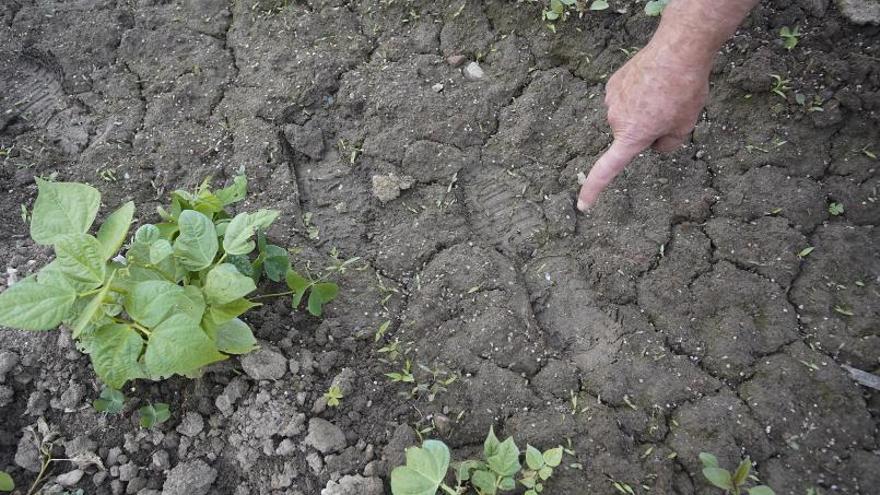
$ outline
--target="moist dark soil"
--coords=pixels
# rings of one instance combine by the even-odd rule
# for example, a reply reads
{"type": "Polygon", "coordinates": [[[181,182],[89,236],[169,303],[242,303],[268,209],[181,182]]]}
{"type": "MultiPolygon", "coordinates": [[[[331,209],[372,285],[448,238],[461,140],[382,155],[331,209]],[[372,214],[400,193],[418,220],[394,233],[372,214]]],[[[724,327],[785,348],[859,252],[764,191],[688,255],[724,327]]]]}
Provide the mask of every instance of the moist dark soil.
{"type": "Polygon", "coordinates": [[[642,3],[613,0],[611,9],[557,23],[555,34],[540,20],[540,4],[497,0],[181,0],[3,0],[0,10],[0,256],[9,284],[46,264],[51,253],[30,241],[21,211],[36,198],[34,175],[90,183],[102,191],[105,212],[132,198],[139,222],[152,222],[171,189],[195,187],[208,175],[221,185],[243,168],[252,192],[244,208],[278,208],[283,216],[269,234],[279,243],[298,248],[297,265],[326,266],[334,249],[341,258],[360,257],[338,280],[342,291],[320,320],[277,299],[248,315],[263,350],[208,369],[202,378],[132,383],[124,413],[110,416],[90,408],[101,386],[65,330],[35,333],[0,331],[0,468],[11,473],[24,494],[40,467],[32,430],[54,431],[53,456],[101,461],[52,463],[42,493],[82,490],[87,494],[379,494],[387,491],[388,474],[420,434],[444,440],[459,458],[476,453],[488,429],[543,448],[561,444],[573,450],[547,485],[546,494],[614,494],[617,480],[639,494],[718,493],[701,478],[698,452],[713,452],[726,467],[749,455],[761,479],[779,494],[876,493],[880,484],[880,394],[855,383],[841,365],[878,372],[880,356],[880,27],[853,25],[827,0],[772,1],[761,4],[719,55],[712,78],[711,99],[688,146],[668,156],[646,151],[613,184],[589,215],[573,209],[579,179],[611,140],[602,105],[604,80],[650,38],[658,20],[644,15],[642,3]],[[139,428],[134,411],[146,402],[168,402],[173,417],[150,431],[139,428]],[[379,201],[372,190],[374,176],[413,179],[395,200],[379,201]],[[410,359],[422,392],[383,376],[402,367],[410,359]],[[790,52],[777,34],[781,26],[798,26],[804,35],[790,52]],[[345,392],[340,407],[327,407],[322,396],[335,383],[345,392]],[[783,96],[770,91],[773,73],[789,81],[783,96]],[[466,78],[461,67],[478,62],[484,76],[466,78]],[[386,319],[392,323],[378,343],[373,336],[386,319]],[[398,341],[400,356],[378,351],[398,341]],[[842,215],[828,213],[832,201],[844,206],[842,215]],[[457,376],[444,390],[431,384],[457,376]],[[446,58],[463,55],[460,67],[446,58]]]}

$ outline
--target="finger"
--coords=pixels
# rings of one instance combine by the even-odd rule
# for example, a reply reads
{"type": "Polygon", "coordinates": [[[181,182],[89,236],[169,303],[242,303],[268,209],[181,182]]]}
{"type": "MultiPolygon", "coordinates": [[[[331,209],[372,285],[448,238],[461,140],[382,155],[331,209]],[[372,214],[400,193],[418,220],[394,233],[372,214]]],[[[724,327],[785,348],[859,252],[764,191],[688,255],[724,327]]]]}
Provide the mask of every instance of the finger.
{"type": "Polygon", "coordinates": [[[677,150],[683,143],[685,138],[672,135],[668,135],[659,138],[650,146],[655,150],[662,153],[667,153],[677,150]]]}
{"type": "Polygon", "coordinates": [[[632,160],[639,153],[644,150],[645,146],[615,140],[610,147],[595,163],[588,175],[580,191],[577,204],[577,208],[581,211],[585,211],[592,207],[601,192],[632,160]]]}

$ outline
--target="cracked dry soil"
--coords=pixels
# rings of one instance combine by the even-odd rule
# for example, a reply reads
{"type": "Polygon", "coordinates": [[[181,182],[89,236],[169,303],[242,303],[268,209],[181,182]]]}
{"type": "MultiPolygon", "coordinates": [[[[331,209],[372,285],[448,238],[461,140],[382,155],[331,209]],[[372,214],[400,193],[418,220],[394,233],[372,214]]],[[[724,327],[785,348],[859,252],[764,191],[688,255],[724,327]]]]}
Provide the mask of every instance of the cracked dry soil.
{"type": "Polygon", "coordinates": [[[1,260],[19,279],[45,263],[50,253],[30,241],[19,211],[35,199],[35,174],[89,182],[102,191],[106,208],[134,198],[140,221],[150,221],[169,190],[197,185],[206,175],[221,183],[243,166],[252,186],[248,205],[282,210],[271,237],[302,250],[299,258],[323,266],[331,249],[364,262],[340,278],[341,295],[318,321],[276,300],[248,317],[264,347],[249,363],[233,359],[208,371],[202,379],[132,384],[125,415],[97,415],[89,405],[100,390],[86,357],[76,352],[66,332],[0,332],[0,465],[26,487],[34,478],[35,453],[24,430],[42,418],[59,433],[55,456],[97,453],[106,469],[55,463],[43,493],[82,488],[86,494],[383,494],[388,472],[417,440],[411,426],[429,427],[461,456],[477,452],[488,428],[544,448],[563,443],[575,452],[547,485],[551,494],[615,494],[611,479],[628,483],[639,494],[714,494],[699,474],[698,452],[714,452],[728,467],[747,454],[775,493],[876,493],[880,484],[880,393],[857,386],[839,364],[876,372],[880,366],[880,179],[876,154],[880,154],[880,28],[852,25],[826,0],[771,1],[760,5],[721,53],[714,70],[710,102],[688,146],[668,157],[646,152],[627,169],[588,216],[573,211],[577,172],[586,169],[610,141],[601,103],[604,81],[655,29],[639,3],[614,1],[630,13],[600,12],[559,24],[556,35],[543,26],[538,5],[508,1],[182,0],[5,0],[0,7],[1,260]],[[392,321],[384,343],[399,340],[414,362],[460,376],[432,401],[388,380],[372,335],[384,320],[392,321]],[[171,403],[173,419],[153,430],[140,430],[131,414],[145,400],[171,403]],[[381,204],[370,192],[374,174],[414,178],[399,198],[381,204]],[[479,62],[486,76],[470,81],[445,58],[456,53],[479,62]],[[788,52],[775,33],[795,24],[806,35],[788,52]],[[326,408],[320,398],[333,382],[346,392],[340,408],[326,408]],[[770,91],[772,73],[791,80],[787,101],[770,91]],[[845,205],[843,215],[829,215],[831,201],[845,205]]]}

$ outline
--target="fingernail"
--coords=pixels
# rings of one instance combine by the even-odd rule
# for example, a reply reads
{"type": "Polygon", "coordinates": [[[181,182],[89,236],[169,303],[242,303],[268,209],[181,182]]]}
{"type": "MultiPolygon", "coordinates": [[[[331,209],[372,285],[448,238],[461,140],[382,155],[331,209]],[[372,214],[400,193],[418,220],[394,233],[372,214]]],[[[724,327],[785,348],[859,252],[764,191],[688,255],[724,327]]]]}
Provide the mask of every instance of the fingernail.
{"type": "Polygon", "coordinates": [[[587,203],[580,199],[578,199],[577,204],[577,209],[582,212],[586,212],[590,209],[587,203]]]}

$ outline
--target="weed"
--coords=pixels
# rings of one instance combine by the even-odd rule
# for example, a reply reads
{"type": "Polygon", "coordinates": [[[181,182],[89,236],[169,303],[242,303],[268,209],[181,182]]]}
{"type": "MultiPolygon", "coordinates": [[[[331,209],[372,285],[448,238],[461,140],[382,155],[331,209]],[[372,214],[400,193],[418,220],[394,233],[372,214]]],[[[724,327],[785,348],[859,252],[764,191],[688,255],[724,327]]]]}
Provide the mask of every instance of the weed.
{"type": "Polygon", "coordinates": [[[814,250],[816,248],[812,246],[808,246],[800,251],[797,256],[801,259],[803,259],[810,255],[814,250]]]}
{"type": "Polygon", "coordinates": [[[796,47],[798,43],[800,37],[802,37],[797,26],[792,29],[786,26],[785,26],[780,29],[779,35],[783,40],[783,46],[789,51],[796,47]]]}
{"type": "Polygon", "coordinates": [[[608,9],[610,5],[607,0],[593,0],[591,3],[586,0],[550,0],[546,7],[542,12],[542,18],[549,22],[548,27],[551,31],[556,32],[554,22],[560,20],[565,20],[570,16],[572,12],[576,12],[580,15],[587,11],[600,11],[608,9]]]}
{"type": "Polygon", "coordinates": [[[399,372],[393,372],[385,373],[385,377],[386,376],[391,379],[392,382],[413,383],[416,381],[412,373],[412,364],[411,360],[407,359],[406,360],[403,367],[399,372]]]}
{"type": "Polygon", "coordinates": [[[831,202],[828,207],[828,212],[833,216],[841,216],[844,212],[844,208],[843,204],[836,202],[831,202]]]}
{"type": "Polygon", "coordinates": [[[105,386],[97,400],[93,401],[93,408],[98,412],[105,412],[109,414],[115,414],[121,412],[124,406],[124,395],[119,391],[105,386]]]}
{"type": "Polygon", "coordinates": [[[168,420],[171,416],[168,404],[162,403],[157,403],[153,404],[148,404],[142,407],[138,410],[139,420],[139,424],[144,428],[151,428],[168,420]]]}
{"type": "Polygon", "coordinates": [[[748,481],[759,481],[754,475],[750,476],[752,466],[750,458],[742,460],[734,473],[720,467],[717,458],[713,455],[708,453],[702,452],[699,457],[703,465],[702,473],[709,483],[718,488],[725,490],[725,494],[734,495],[739,495],[745,491],[749,495],[774,495],[774,491],[765,485],[759,485],[747,488],[745,486],[748,481]]]}
{"type": "Polygon", "coordinates": [[[770,91],[778,95],[784,99],[787,99],[786,91],[793,89],[788,85],[791,81],[788,79],[783,79],[780,75],[774,74],[769,74],[774,81],[771,87],[770,91]]]}
{"type": "Polygon", "coordinates": [[[528,445],[525,454],[525,469],[521,463],[520,458],[522,454],[511,436],[500,442],[491,428],[484,442],[483,459],[469,459],[450,464],[450,453],[448,448],[443,442],[436,440],[425,440],[420,447],[411,447],[406,450],[406,465],[395,467],[391,474],[391,489],[393,495],[435,494],[438,489],[449,495],[463,494],[469,485],[480,495],[493,495],[501,491],[511,491],[517,489],[517,481],[526,488],[525,495],[536,495],[544,490],[543,483],[552,476],[554,469],[560,465],[564,451],[561,446],[542,452],[528,445]],[[450,465],[454,471],[457,486],[451,487],[443,483],[450,465]]]}
{"type": "Polygon", "coordinates": [[[15,488],[15,484],[13,478],[8,473],[4,471],[0,471],[0,492],[12,492],[15,488]]]}
{"type": "Polygon", "coordinates": [[[670,0],[651,0],[646,3],[645,8],[645,14],[649,16],[660,16],[668,4],[670,0]]]}
{"type": "Polygon", "coordinates": [[[332,407],[338,407],[340,404],[344,396],[341,389],[338,385],[332,385],[328,390],[323,396],[326,402],[327,406],[332,407]]]}

